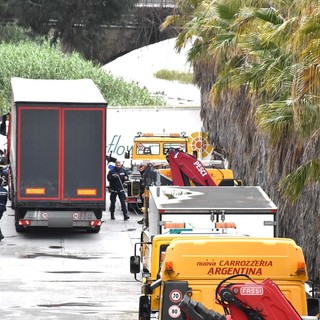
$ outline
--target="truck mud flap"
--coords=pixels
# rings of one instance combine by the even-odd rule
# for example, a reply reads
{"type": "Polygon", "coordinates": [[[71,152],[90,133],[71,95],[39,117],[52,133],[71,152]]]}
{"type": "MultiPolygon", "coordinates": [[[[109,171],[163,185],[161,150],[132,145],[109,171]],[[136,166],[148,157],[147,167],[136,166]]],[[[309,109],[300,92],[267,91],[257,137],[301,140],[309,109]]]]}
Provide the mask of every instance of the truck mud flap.
{"type": "Polygon", "coordinates": [[[164,282],[163,289],[163,301],[162,305],[161,320],[173,320],[171,319],[180,320],[185,320],[186,318],[184,314],[183,314],[178,306],[180,302],[183,298],[185,294],[188,290],[188,282],[184,281],[168,281],[164,282]]]}

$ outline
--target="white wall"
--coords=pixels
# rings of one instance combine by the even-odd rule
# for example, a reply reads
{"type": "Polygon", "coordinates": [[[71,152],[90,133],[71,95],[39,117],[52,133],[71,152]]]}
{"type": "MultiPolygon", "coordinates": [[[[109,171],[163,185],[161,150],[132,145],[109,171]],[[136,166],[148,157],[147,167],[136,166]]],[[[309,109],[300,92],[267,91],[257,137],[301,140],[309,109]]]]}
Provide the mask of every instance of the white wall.
{"type": "Polygon", "coordinates": [[[107,145],[106,154],[108,155],[112,152],[112,156],[123,161],[125,151],[130,150],[132,147],[134,138],[137,134],[137,132],[150,133],[177,133],[186,132],[187,135],[191,135],[194,132],[201,132],[202,124],[200,117],[200,108],[187,108],[183,109],[173,108],[168,108],[158,109],[154,108],[128,109],[108,107],[107,112],[107,145]]]}

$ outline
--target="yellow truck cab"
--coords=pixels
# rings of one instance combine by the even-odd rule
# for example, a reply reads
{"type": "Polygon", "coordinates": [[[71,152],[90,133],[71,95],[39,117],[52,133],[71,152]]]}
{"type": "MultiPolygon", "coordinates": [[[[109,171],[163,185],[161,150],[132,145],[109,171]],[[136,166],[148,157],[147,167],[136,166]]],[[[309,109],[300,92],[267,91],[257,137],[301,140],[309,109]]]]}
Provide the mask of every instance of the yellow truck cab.
{"type": "Polygon", "coordinates": [[[150,161],[159,163],[163,162],[164,166],[167,164],[166,159],[166,155],[169,150],[178,148],[187,153],[193,153],[189,141],[189,137],[182,133],[182,134],[173,133],[169,134],[163,134],[157,135],[149,133],[139,133],[134,139],[132,153],[132,159],[136,162],[150,161]]]}
{"type": "Polygon", "coordinates": [[[228,276],[238,274],[246,274],[256,281],[262,281],[268,278],[272,279],[279,287],[282,292],[301,316],[307,316],[308,312],[305,285],[307,281],[307,272],[303,253],[301,248],[291,239],[277,238],[272,239],[266,238],[234,238],[174,239],[167,249],[160,273],[161,285],[159,320],[182,319],[176,316],[180,312],[177,306],[180,301],[180,292],[182,297],[188,291],[193,300],[199,301],[208,308],[223,313],[221,307],[216,304],[214,294],[217,285],[228,276]],[[174,292],[178,292],[177,296],[173,299],[174,292]]]}
{"type": "MultiPolygon", "coordinates": [[[[246,274],[258,282],[271,278],[279,287],[281,291],[301,316],[316,316],[308,306],[304,284],[308,281],[305,260],[301,249],[292,239],[278,238],[256,238],[236,236],[197,235],[183,235],[172,237],[165,235],[161,235],[153,237],[153,250],[151,258],[158,263],[158,269],[151,268],[150,277],[151,286],[147,280],[144,284],[140,302],[139,319],[146,320],[152,319],[169,320],[176,319],[180,320],[184,319],[178,305],[186,293],[194,300],[201,303],[207,308],[223,314],[223,309],[215,303],[215,289],[227,277],[238,274],[246,274]]],[[[249,280],[240,278],[238,282],[246,282],[249,280]]]]}

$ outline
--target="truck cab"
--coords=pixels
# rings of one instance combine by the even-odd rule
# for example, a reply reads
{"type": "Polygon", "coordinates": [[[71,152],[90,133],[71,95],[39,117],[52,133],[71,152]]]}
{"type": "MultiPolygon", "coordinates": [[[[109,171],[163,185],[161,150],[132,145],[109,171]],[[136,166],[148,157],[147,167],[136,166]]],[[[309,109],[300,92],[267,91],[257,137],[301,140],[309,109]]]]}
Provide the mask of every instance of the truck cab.
{"type": "MultiPolygon", "coordinates": [[[[149,259],[154,259],[154,269],[150,270],[150,278],[143,281],[142,294],[140,298],[139,319],[145,320],[154,319],[169,320],[176,319],[180,320],[184,319],[178,305],[186,293],[194,300],[203,304],[207,308],[223,314],[223,308],[215,303],[215,291],[218,285],[227,277],[239,274],[245,274],[256,281],[271,279],[278,285],[281,291],[301,316],[315,315],[311,307],[314,302],[311,298],[309,305],[306,297],[305,286],[307,280],[307,272],[304,257],[301,249],[292,239],[278,238],[251,238],[251,237],[200,234],[196,235],[181,235],[173,237],[168,235],[158,235],[153,238],[153,252],[149,259]]],[[[146,275],[147,271],[144,263],[143,271],[146,275]]],[[[243,283],[248,279],[242,278],[243,283]]]]}
{"type": "Polygon", "coordinates": [[[156,135],[151,133],[138,133],[137,137],[134,137],[132,153],[132,161],[135,163],[139,163],[145,161],[156,162],[154,163],[160,164],[167,165],[166,158],[167,152],[171,149],[175,149],[179,148],[185,152],[190,153],[192,152],[191,147],[189,141],[189,137],[183,133],[179,134],[176,133],[156,135]]]}
{"type": "Polygon", "coordinates": [[[302,250],[292,239],[278,238],[248,238],[224,238],[173,240],[167,249],[160,273],[161,281],[160,308],[159,319],[163,320],[182,319],[182,317],[175,317],[179,314],[178,303],[186,292],[193,299],[202,303],[210,309],[223,313],[223,309],[215,303],[215,289],[228,276],[239,274],[245,274],[257,281],[272,279],[278,286],[300,316],[315,315],[309,314],[305,288],[305,284],[308,280],[306,266],[302,250]],[[173,299],[173,292],[178,292],[178,296],[173,299]]]}

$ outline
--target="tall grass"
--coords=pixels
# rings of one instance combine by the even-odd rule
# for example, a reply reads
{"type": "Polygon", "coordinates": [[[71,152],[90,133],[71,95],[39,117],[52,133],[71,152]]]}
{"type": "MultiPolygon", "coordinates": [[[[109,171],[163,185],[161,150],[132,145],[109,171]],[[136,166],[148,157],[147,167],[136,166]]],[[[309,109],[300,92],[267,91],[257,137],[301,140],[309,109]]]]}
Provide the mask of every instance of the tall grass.
{"type": "Polygon", "coordinates": [[[170,81],[177,81],[184,84],[192,84],[193,82],[193,73],[189,72],[185,72],[173,70],[162,69],[158,71],[153,75],[157,78],[170,81]]]}
{"type": "Polygon", "coordinates": [[[63,54],[59,48],[51,47],[48,42],[41,43],[29,41],[22,41],[17,43],[1,43],[0,48],[0,104],[1,114],[6,112],[10,109],[11,92],[10,79],[13,77],[19,77],[37,79],[92,79],[99,88],[102,94],[109,105],[118,106],[164,105],[163,99],[154,97],[145,89],[140,88],[137,84],[126,82],[107,73],[91,62],[84,59],[77,52],[69,55],[63,54]]]}

